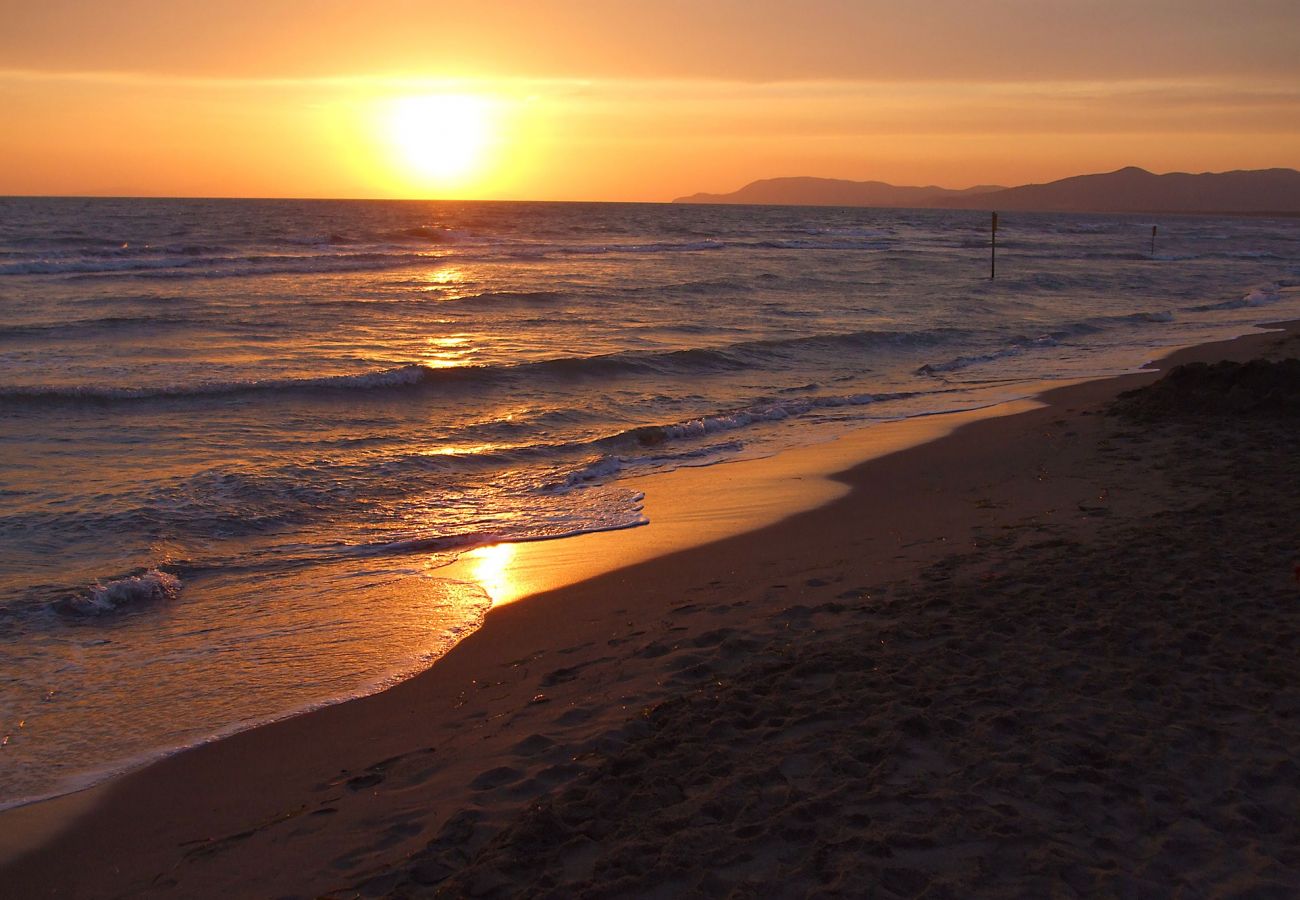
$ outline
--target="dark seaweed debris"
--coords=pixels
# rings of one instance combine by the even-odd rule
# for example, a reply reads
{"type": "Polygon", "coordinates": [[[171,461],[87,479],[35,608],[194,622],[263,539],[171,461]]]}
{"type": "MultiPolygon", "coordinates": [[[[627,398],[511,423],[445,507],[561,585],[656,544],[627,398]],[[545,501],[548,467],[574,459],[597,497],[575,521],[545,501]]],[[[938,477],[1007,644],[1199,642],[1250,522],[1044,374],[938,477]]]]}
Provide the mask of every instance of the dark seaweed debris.
{"type": "Polygon", "coordinates": [[[1291,358],[1278,361],[1254,360],[1247,362],[1192,363],[1175,367],[1158,381],[1146,387],[1120,394],[1110,410],[1113,414],[1144,420],[1160,418],[1206,416],[1280,415],[1293,416],[1300,415],[1300,359],[1291,358]]]}

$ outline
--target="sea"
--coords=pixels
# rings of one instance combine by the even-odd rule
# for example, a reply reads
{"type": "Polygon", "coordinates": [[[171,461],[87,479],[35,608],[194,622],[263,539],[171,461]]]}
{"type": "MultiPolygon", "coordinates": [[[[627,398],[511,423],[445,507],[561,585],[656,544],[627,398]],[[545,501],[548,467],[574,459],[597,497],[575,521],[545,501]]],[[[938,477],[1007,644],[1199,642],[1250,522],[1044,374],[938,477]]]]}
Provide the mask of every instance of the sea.
{"type": "Polygon", "coordinates": [[[653,525],[628,477],[781,453],[889,420],[983,407],[1032,394],[1042,382],[1129,373],[1171,347],[1236,336],[1263,322],[1300,318],[1300,219],[1003,213],[991,280],[989,212],[652,204],[0,198],[0,808],[74,790],[183,747],[385,686],[428,667],[480,624],[493,601],[483,586],[447,577],[447,565],[478,547],[653,525]]]}

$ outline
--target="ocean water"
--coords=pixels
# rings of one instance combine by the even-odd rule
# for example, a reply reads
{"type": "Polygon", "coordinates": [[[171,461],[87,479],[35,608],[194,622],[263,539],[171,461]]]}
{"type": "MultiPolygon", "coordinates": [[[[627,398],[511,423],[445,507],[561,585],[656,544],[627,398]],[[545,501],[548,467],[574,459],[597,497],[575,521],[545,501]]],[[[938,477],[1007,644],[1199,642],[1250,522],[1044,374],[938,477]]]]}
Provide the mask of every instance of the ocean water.
{"type": "Polygon", "coordinates": [[[480,623],[492,600],[482,585],[439,577],[444,565],[478,546],[645,525],[640,496],[625,487],[626,476],[768,454],[890,419],[975,407],[1026,395],[1032,382],[1128,372],[1171,346],[1242,334],[1258,322],[1300,317],[1300,220],[1026,214],[1002,215],[996,282],[988,279],[987,213],[895,210],[608,204],[147,200],[0,198],[0,806],[68,790],[173,748],[370,690],[426,666],[480,623]]]}

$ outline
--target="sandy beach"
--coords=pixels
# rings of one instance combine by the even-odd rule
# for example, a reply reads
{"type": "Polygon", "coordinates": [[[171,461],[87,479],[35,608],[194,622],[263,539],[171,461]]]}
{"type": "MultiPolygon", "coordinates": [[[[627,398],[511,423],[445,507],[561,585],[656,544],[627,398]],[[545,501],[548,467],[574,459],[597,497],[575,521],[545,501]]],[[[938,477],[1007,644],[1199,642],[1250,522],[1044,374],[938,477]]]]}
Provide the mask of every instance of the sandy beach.
{"type": "MultiPolygon", "coordinates": [[[[425,673],[380,693],[208,743],[76,797],[0,813],[0,833],[12,856],[0,870],[1,894],[14,897],[803,896],[956,897],[966,896],[1289,897],[1300,894],[1300,691],[1300,506],[1294,368],[1188,369],[1137,396],[1114,398],[1157,381],[1155,372],[1062,387],[1001,415],[894,428],[898,451],[879,455],[827,481],[812,467],[788,475],[807,508],[744,534],[707,543],[656,544],[656,526],[574,540],[527,579],[526,598],[494,608],[483,627],[425,673]]],[[[1300,357],[1296,326],[1178,352],[1160,366],[1300,357]]],[[[697,487],[685,480],[663,502],[689,524],[697,487]]],[[[726,465],[682,478],[732,478],[726,465]]]]}

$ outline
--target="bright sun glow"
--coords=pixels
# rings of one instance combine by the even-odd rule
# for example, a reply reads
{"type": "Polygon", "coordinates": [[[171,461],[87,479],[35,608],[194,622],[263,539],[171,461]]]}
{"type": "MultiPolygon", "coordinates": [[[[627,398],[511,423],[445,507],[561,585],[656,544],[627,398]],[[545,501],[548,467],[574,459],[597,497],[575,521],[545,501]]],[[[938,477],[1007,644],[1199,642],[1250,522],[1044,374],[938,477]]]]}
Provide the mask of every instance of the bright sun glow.
{"type": "Polygon", "coordinates": [[[392,101],[387,117],[388,137],[402,164],[414,178],[433,183],[459,185],[480,175],[486,167],[494,142],[499,138],[497,112],[491,99],[471,94],[432,94],[406,97],[392,101]]]}

